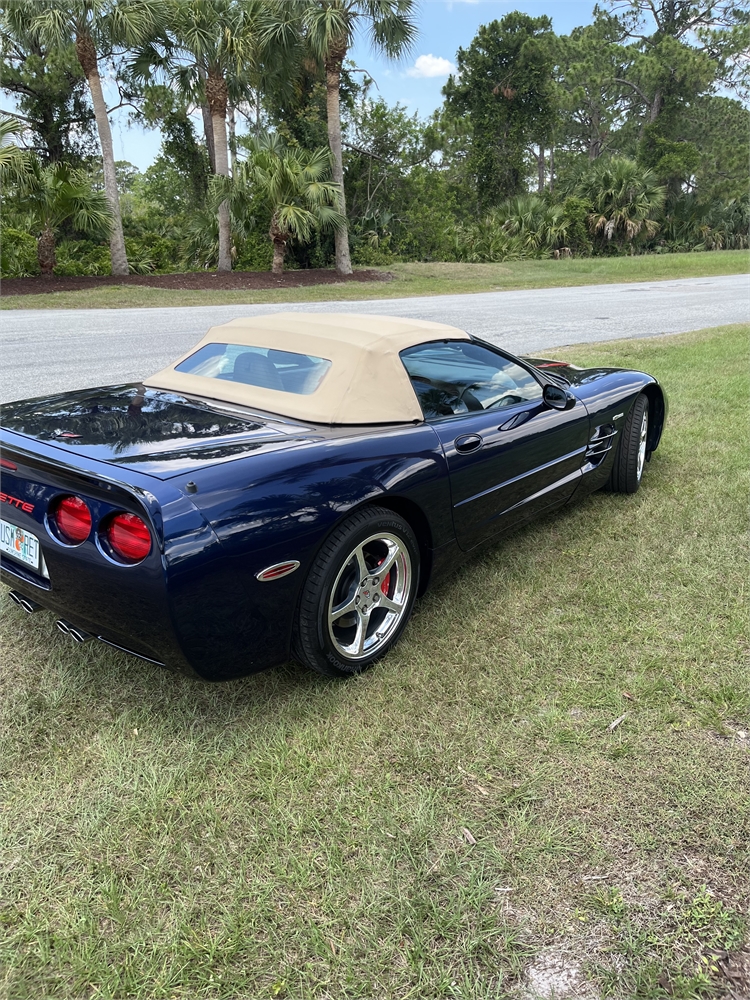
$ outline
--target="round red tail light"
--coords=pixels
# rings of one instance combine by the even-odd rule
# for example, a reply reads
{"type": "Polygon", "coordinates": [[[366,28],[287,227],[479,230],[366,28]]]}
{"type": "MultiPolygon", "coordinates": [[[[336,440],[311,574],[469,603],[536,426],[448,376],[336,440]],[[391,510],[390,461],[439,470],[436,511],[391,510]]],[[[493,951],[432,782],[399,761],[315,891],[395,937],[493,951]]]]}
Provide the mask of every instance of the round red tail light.
{"type": "Polygon", "coordinates": [[[48,515],[53,522],[62,541],[72,544],[80,544],[88,538],[92,528],[92,518],[88,507],[82,498],[72,495],[56,499],[48,515]]]}
{"type": "Polygon", "coordinates": [[[152,543],[151,536],[148,526],[142,518],[134,514],[122,512],[114,515],[107,523],[104,534],[114,556],[127,563],[136,563],[145,558],[150,552],[152,543]]]}

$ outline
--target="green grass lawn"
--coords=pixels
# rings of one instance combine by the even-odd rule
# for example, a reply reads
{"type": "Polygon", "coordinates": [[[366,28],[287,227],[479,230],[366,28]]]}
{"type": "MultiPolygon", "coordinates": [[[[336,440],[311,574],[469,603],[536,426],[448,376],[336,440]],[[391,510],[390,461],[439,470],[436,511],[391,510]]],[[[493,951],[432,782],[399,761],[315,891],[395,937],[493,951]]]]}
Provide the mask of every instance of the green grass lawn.
{"type": "Polygon", "coordinates": [[[28,295],[4,295],[0,301],[0,308],[12,309],[59,308],[112,308],[265,303],[369,299],[549,287],[561,287],[603,283],[645,281],[744,273],[750,271],[750,256],[746,250],[721,252],[562,260],[530,260],[497,264],[415,263],[394,264],[382,269],[394,274],[394,280],[386,285],[382,282],[321,285],[312,287],[254,291],[181,291],[141,286],[101,286],[83,291],[28,295]]]}
{"type": "Polygon", "coordinates": [[[636,497],[600,493],[499,543],[422,599],[402,643],[374,670],[350,682],[329,682],[292,665],[222,686],[204,686],[94,645],[78,648],[56,632],[48,612],[27,618],[3,597],[0,747],[0,995],[7,1000],[158,1000],[376,1000],[496,1000],[556,988],[555,996],[659,1000],[728,996],[722,969],[747,939],[750,890],[750,675],[748,667],[746,539],[747,518],[749,326],[735,326],[670,337],[567,348],[561,354],[578,363],[636,366],[657,374],[670,392],[672,418],[636,497]]]}

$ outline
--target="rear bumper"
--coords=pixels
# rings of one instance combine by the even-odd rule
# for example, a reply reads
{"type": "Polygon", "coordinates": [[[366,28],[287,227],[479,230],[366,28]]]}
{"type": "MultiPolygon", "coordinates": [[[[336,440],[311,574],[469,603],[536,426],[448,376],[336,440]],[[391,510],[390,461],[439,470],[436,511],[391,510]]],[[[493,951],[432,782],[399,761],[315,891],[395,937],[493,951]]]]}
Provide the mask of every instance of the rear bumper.
{"type": "Polygon", "coordinates": [[[21,595],[40,608],[90,634],[103,643],[155,664],[196,678],[200,676],[184,656],[168,623],[162,623],[156,642],[151,638],[133,633],[125,620],[120,629],[109,623],[103,624],[94,602],[82,603],[72,595],[65,596],[64,591],[36,586],[7,559],[0,566],[0,580],[14,592],[21,595]]]}

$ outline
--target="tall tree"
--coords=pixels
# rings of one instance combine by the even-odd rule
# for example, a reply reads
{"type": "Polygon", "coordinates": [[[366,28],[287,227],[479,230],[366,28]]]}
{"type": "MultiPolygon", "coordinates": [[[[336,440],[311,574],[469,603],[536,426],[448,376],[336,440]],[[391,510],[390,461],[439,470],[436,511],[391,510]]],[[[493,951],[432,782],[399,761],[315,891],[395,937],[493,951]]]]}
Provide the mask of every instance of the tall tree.
{"type": "Polygon", "coordinates": [[[573,30],[570,35],[561,37],[556,48],[556,73],[559,91],[561,141],[576,152],[585,152],[589,161],[595,160],[608,149],[613,133],[621,123],[627,104],[623,92],[628,93],[624,84],[615,81],[622,76],[623,48],[619,43],[622,33],[621,25],[617,19],[599,11],[593,23],[573,30]]]}
{"type": "MultiPolygon", "coordinates": [[[[366,30],[373,48],[394,59],[409,51],[417,35],[415,0],[295,0],[293,11],[300,11],[302,29],[312,54],[324,64],[326,78],[326,96],[328,137],[332,158],[332,175],[339,192],[338,210],[346,218],[346,203],[344,183],[340,97],[342,66],[359,27],[366,30]]],[[[352,273],[347,226],[335,230],[335,254],[337,271],[342,274],[352,273]]],[[[289,9],[290,5],[281,1],[279,7],[289,9]]]]}
{"type": "MultiPolygon", "coordinates": [[[[746,58],[750,44],[750,10],[745,3],[734,0],[609,0],[609,6],[614,9],[623,25],[625,35],[635,40],[645,53],[656,56],[661,42],[669,38],[690,46],[695,51],[708,55],[713,62],[716,77],[724,86],[735,89],[746,97],[750,80],[750,61],[746,58]]],[[[661,109],[657,94],[652,108],[652,120],[656,119],[661,109]]]]}
{"type": "Polygon", "coordinates": [[[211,170],[207,149],[199,144],[190,112],[192,102],[173,87],[156,84],[149,84],[144,87],[144,98],[141,111],[144,120],[149,127],[158,127],[162,137],[161,156],[167,159],[183,176],[186,190],[191,190],[194,207],[202,207],[206,199],[211,170]]]}
{"type": "MultiPolygon", "coordinates": [[[[230,177],[227,123],[227,116],[232,78],[245,74],[258,59],[259,49],[257,21],[261,8],[260,0],[211,0],[210,4],[202,0],[169,0],[169,26],[174,56],[184,62],[180,74],[184,91],[199,91],[204,97],[211,118],[213,147],[212,163],[218,176],[230,177]]],[[[219,239],[218,271],[230,271],[232,267],[230,211],[225,199],[218,207],[219,239]]]]}
{"type": "MultiPolygon", "coordinates": [[[[750,10],[735,0],[609,0],[622,26],[622,38],[631,40],[630,63],[620,82],[630,87],[634,103],[642,105],[645,120],[652,125],[665,114],[668,118],[676,109],[718,82],[746,93],[750,76],[750,69],[746,55],[750,40],[750,10]]],[[[664,123],[661,131],[668,131],[668,124],[664,123]]]]}
{"type": "Polygon", "coordinates": [[[0,46],[2,50],[2,63],[0,69],[0,88],[15,99],[17,112],[27,124],[30,145],[44,162],[79,161],[90,152],[95,139],[93,113],[86,97],[86,82],[72,44],[64,46],[46,44],[31,26],[32,7],[6,2],[0,10],[0,46]]]}
{"type": "Polygon", "coordinates": [[[554,55],[552,23],[548,16],[532,17],[515,10],[500,20],[481,26],[468,49],[459,48],[457,55],[458,77],[451,76],[443,90],[447,109],[455,118],[468,117],[474,132],[467,161],[476,183],[478,209],[483,210],[525,189],[525,156],[527,148],[533,144],[543,145],[548,141],[555,118],[555,100],[553,80],[554,55]]]}
{"type": "Polygon", "coordinates": [[[119,202],[112,137],[107,108],[103,93],[99,67],[100,54],[110,57],[115,50],[134,47],[159,30],[163,22],[164,0],[33,0],[16,0],[13,6],[26,17],[30,16],[30,28],[49,44],[65,46],[74,43],[77,57],[89,87],[102,153],[106,197],[112,217],[110,246],[113,274],[128,274],[128,267],[119,202]]]}
{"type": "Polygon", "coordinates": [[[681,135],[697,150],[698,162],[690,186],[704,202],[738,200],[747,202],[748,184],[748,151],[750,147],[750,110],[739,101],[723,96],[702,96],[691,103],[683,118],[681,135]]]}
{"type": "Polygon", "coordinates": [[[702,158],[688,123],[697,100],[711,93],[718,85],[733,86],[742,93],[748,80],[746,50],[750,41],[750,9],[734,0],[617,0],[613,5],[623,27],[623,37],[632,43],[624,50],[629,54],[620,81],[630,89],[633,116],[640,119],[638,158],[641,164],[653,170],[659,180],[667,185],[669,202],[673,205],[687,189],[694,189],[697,170],[702,158]]]}

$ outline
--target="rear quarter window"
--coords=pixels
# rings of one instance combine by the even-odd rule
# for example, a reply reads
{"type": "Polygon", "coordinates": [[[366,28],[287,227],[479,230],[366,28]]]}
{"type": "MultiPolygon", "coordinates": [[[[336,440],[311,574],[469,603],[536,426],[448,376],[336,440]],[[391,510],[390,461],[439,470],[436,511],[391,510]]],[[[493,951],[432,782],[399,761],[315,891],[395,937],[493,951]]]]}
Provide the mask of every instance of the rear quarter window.
{"type": "Polygon", "coordinates": [[[205,345],[176,367],[174,371],[296,394],[311,395],[320,385],[331,366],[331,361],[319,357],[272,349],[225,343],[214,343],[205,345]]]}

